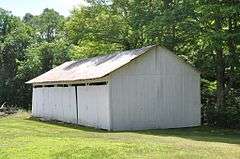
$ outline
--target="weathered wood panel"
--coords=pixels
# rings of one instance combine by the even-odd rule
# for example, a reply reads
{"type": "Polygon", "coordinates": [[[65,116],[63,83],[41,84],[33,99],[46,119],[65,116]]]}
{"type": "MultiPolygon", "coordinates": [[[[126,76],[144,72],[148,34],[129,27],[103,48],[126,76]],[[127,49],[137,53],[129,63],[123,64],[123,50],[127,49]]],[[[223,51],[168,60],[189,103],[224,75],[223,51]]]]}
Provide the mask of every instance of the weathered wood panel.
{"type": "Polygon", "coordinates": [[[93,86],[79,86],[77,87],[78,101],[78,116],[79,120],[78,121],[80,125],[83,125],[95,127],[104,129],[108,129],[110,128],[109,123],[109,86],[107,85],[98,85],[93,86]]]}
{"type": "Polygon", "coordinates": [[[33,100],[32,111],[32,115],[38,117],[43,117],[47,119],[57,120],[71,123],[75,123],[77,122],[76,113],[77,115],[76,108],[75,91],[74,87],[44,87],[42,88],[33,88],[33,100]]]}
{"type": "Polygon", "coordinates": [[[145,54],[118,70],[112,73],[111,78],[110,87],[111,123],[112,130],[130,130],[147,129],[164,128],[187,127],[200,125],[200,75],[188,65],[176,58],[177,57],[167,50],[159,47],[145,54]]]}

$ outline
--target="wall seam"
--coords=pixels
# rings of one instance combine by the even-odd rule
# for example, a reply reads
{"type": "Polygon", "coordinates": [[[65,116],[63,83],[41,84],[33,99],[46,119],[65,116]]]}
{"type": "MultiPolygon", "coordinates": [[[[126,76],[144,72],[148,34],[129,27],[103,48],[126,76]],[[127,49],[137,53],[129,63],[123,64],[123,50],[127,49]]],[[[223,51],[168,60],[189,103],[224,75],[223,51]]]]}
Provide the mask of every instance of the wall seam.
{"type": "Polygon", "coordinates": [[[78,120],[79,120],[78,117],[79,119],[78,114],[78,97],[77,86],[75,86],[75,90],[76,104],[76,115],[77,123],[76,121],[77,125],[79,123],[78,120]]]}
{"type": "Polygon", "coordinates": [[[108,82],[109,84],[108,97],[109,95],[108,101],[109,99],[109,105],[108,103],[109,107],[109,130],[112,131],[113,129],[112,121],[113,119],[112,113],[113,115],[112,108],[112,101],[111,103],[112,95],[112,78],[111,74],[108,82]]]}

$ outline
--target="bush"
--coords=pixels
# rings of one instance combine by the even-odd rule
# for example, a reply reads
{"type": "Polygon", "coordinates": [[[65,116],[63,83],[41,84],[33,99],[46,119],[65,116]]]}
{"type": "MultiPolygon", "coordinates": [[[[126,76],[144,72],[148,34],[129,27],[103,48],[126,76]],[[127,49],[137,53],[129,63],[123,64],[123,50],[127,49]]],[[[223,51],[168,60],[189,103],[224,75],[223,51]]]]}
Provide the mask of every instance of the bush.
{"type": "MultiPolygon", "coordinates": [[[[209,100],[210,98],[207,99],[203,105],[202,112],[204,118],[203,119],[203,123],[213,126],[225,128],[236,128],[240,129],[240,104],[239,95],[235,92],[232,91],[226,98],[226,102],[224,106],[222,108],[218,108],[213,100],[213,102],[210,102],[209,100]]],[[[211,97],[214,98],[214,97],[215,96],[211,97]]]]}

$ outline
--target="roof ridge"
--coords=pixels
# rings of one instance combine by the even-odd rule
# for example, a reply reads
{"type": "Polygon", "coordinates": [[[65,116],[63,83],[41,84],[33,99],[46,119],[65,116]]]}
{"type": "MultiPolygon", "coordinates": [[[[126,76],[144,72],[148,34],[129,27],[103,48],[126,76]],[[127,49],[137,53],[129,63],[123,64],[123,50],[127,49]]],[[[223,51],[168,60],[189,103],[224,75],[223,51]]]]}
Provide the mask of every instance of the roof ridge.
{"type": "MultiPolygon", "coordinates": [[[[88,57],[77,60],[70,60],[74,62],[75,62],[87,60],[97,58],[104,57],[112,55],[119,54],[126,52],[129,52],[134,50],[138,50],[146,48],[150,47],[149,48],[156,46],[158,45],[148,45],[150,46],[146,46],[141,48],[135,48],[128,50],[118,50],[111,53],[104,54],[91,57],[88,57]]],[[[65,62],[69,62],[71,61],[67,61],[65,62]]]]}

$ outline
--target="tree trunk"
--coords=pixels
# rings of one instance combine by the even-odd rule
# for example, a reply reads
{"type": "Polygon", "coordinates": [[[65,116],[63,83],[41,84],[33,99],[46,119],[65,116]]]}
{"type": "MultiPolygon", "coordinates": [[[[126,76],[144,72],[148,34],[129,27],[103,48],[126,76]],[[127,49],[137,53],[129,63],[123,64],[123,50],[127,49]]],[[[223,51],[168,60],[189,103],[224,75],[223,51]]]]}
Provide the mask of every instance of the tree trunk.
{"type": "MultiPolygon", "coordinates": [[[[223,108],[225,101],[224,91],[225,89],[225,67],[223,51],[223,43],[221,38],[217,38],[215,39],[215,43],[216,49],[215,47],[216,57],[216,64],[217,66],[216,71],[217,89],[217,108],[219,109],[223,108]]],[[[216,17],[215,25],[216,33],[219,35],[222,29],[222,17],[218,16],[219,17],[216,17]]]]}
{"type": "Polygon", "coordinates": [[[224,106],[225,100],[224,89],[225,91],[225,80],[224,75],[225,77],[225,72],[224,61],[223,52],[222,48],[218,48],[220,49],[216,49],[216,53],[217,67],[217,73],[216,77],[217,81],[217,106],[218,108],[222,108],[224,106]]]}
{"type": "Polygon", "coordinates": [[[238,15],[236,14],[233,15],[235,16],[230,16],[229,19],[229,25],[228,23],[229,30],[228,30],[230,35],[227,41],[227,43],[229,51],[229,56],[228,65],[230,68],[228,74],[228,83],[226,83],[227,86],[225,90],[225,95],[227,95],[232,87],[236,81],[236,74],[235,69],[239,64],[239,60],[237,54],[236,35],[238,26],[237,25],[238,23],[237,18],[238,20],[238,15]]]}

